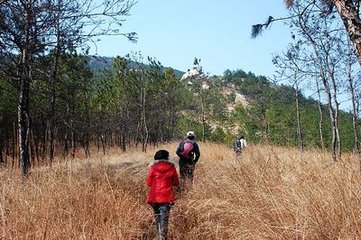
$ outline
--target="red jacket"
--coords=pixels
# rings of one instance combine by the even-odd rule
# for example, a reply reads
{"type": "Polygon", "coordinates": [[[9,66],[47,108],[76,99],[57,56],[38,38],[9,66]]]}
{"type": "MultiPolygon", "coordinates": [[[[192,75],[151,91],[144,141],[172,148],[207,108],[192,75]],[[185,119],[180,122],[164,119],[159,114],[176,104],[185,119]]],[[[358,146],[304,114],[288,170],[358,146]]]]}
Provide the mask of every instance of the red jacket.
{"type": "Polygon", "coordinates": [[[149,169],[146,182],[150,189],[147,198],[147,203],[165,203],[174,202],[175,198],[173,191],[173,186],[179,186],[179,180],[178,175],[176,169],[173,163],[166,160],[155,160],[151,165],[149,169]]]}

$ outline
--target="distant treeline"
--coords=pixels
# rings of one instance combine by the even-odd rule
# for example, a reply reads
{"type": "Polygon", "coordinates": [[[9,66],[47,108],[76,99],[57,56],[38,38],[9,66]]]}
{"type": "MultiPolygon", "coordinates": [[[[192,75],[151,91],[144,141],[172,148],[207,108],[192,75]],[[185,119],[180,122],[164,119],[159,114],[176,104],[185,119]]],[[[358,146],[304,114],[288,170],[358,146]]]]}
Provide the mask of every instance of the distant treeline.
{"type": "MultiPolygon", "coordinates": [[[[46,163],[50,153],[63,157],[74,156],[76,149],[82,148],[85,154],[90,155],[90,146],[96,146],[98,150],[106,152],[109,147],[118,147],[126,151],[129,146],[140,145],[145,152],[148,145],[180,139],[187,130],[195,130],[198,140],[219,142],[231,145],[235,135],[245,135],[249,142],[257,143],[262,142],[284,146],[298,146],[295,99],[295,89],[289,86],[272,84],[264,77],[238,70],[234,71],[227,70],[222,77],[211,77],[195,80],[190,84],[186,81],[180,81],[171,68],[165,69],[157,62],[149,57],[144,65],[142,56],[138,55],[133,57],[112,59],[111,69],[99,70],[99,66],[94,67],[94,61],[91,69],[89,63],[90,57],[66,54],[60,58],[61,73],[56,82],[50,82],[40,74],[30,83],[30,154],[32,163],[46,163]],[[234,105],[236,92],[245,96],[250,106],[234,105]],[[222,91],[226,87],[234,89],[233,93],[227,95],[222,91]],[[55,91],[55,102],[52,109],[51,92],[55,91]],[[53,133],[50,132],[49,123],[53,119],[53,133]],[[227,110],[230,105],[235,106],[232,111],[227,110]],[[55,143],[50,144],[51,138],[55,143]],[[209,85],[206,89],[203,84],[209,85]]],[[[15,85],[11,83],[10,78],[3,76],[0,85],[0,135],[1,162],[9,164],[10,160],[14,165],[18,158],[17,111],[16,98],[19,93],[15,85]]],[[[318,101],[306,98],[299,92],[303,143],[306,148],[322,147],[329,148],[331,142],[330,125],[325,107],[321,105],[323,113],[322,132],[320,132],[320,113],[318,109],[318,101]]],[[[340,120],[340,129],[344,150],[351,150],[353,146],[352,131],[352,118],[350,114],[341,111],[340,120]]]]}

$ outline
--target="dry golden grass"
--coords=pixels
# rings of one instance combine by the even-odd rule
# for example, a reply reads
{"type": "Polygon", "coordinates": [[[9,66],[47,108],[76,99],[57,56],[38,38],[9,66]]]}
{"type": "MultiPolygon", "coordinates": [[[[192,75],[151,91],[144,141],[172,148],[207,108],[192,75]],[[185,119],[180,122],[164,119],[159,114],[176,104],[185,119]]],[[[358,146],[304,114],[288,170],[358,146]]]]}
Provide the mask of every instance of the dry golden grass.
{"type": "MultiPolygon", "coordinates": [[[[230,148],[221,145],[200,143],[202,157],[196,168],[194,186],[187,192],[179,196],[171,211],[169,230],[169,239],[356,239],[361,239],[361,180],[358,159],[352,155],[344,157],[343,162],[333,164],[329,155],[315,151],[308,151],[301,154],[298,150],[264,146],[251,146],[237,162],[230,148]]],[[[0,239],[156,239],[152,210],[145,202],[147,191],[145,180],[148,164],[157,148],[170,150],[172,160],[176,160],[175,151],[177,142],[152,148],[146,154],[134,149],[126,153],[110,149],[106,155],[92,153],[91,159],[77,159],[63,163],[54,164],[53,168],[38,168],[32,170],[28,179],[22,180],[17,170],[0,169],[0,239]]]]}

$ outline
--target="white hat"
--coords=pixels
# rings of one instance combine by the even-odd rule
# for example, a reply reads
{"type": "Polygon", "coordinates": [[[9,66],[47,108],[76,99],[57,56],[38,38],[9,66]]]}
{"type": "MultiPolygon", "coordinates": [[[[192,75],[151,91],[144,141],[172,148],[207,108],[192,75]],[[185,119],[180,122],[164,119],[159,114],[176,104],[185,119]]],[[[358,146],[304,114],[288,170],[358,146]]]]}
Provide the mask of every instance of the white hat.
{"type": "Polygon", "coordinates": [[[194,137],[195,136],[194,131],[191,131],[187,132],[187,137],[194,137]]]}

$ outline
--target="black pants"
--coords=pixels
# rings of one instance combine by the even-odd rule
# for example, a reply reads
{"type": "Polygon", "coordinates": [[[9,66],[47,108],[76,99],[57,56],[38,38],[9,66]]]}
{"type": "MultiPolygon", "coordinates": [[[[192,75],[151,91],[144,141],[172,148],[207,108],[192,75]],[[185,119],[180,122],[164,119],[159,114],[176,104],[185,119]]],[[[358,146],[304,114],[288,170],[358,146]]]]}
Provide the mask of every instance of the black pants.
{"type": "Polygon", "coordinates": [[[171,206],[169,203],[152,203],[149,205],[151,205],[154,211],[155,220],[156,222],[157,232],[159,233],[160,239],[162,239],[166,240],[167,239],[168,225],[169,217],[171,206]]]}
{"type": "Polygon", "coordinates": [[[179,191],[182,192],[186,190],[188,190],[189,191],[192,187],[193,180],[195,167],[195,163],[193,161],[181,159],[179,160],[180,178],[180,184],[179,191]]]}
{"type": "Polygon", "coordinates": [[[190,160],[186,160],[181,158],[179,161],[180,177],[183,182],[187,179],[191,180],[189,181],[192,182],[193,180],[194,175],[195,163],[194,162],[190,160]]]}

